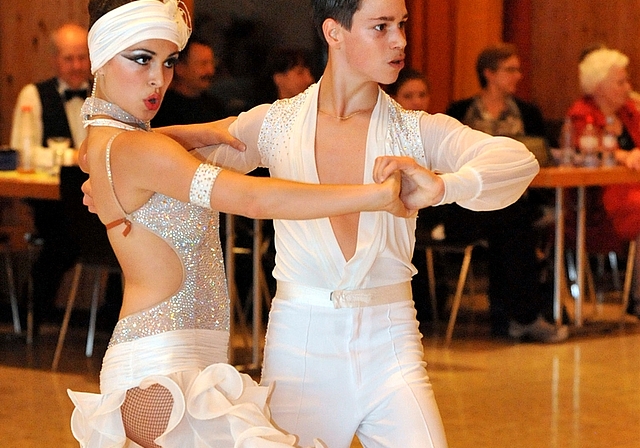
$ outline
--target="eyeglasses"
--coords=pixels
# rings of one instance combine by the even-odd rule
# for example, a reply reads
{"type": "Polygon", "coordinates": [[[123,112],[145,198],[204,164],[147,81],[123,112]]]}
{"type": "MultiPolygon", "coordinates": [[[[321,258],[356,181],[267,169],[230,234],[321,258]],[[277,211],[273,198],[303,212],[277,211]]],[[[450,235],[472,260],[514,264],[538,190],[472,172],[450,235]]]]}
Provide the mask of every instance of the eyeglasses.
{"type": "Polygon", "coordinates": [[[521,72],[521,68],[519,67],[512,66],[509,66],[505,67],[499,67],[498,70],[504,71],[508,73],[519,73],[521,72]]]}

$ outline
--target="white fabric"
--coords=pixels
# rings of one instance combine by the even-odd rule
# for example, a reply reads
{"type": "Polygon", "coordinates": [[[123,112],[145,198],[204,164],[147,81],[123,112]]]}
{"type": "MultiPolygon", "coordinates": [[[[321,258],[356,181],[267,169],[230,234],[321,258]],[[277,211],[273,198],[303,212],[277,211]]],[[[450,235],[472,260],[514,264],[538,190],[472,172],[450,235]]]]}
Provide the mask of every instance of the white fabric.
{"type": "MultiPolygon", "coordinates": [[[[415,240],[415,219],[402,219],[383,212],[363,212],[360,216],[356,254],[347,262],[342,254],[328,219],[297,221],[274,221],[276,232],[276,266],[273,273],[276,280],[332,289],[362,289],[409,281],[416,271],[411,262],[415,240]]],[[[423,114],[420,118],[420,135],[423,145],[427,167],[442,174],[446,189],[443,203],[457,202],[464,207],[476,210],[491,210],[507,206],[519,198],[539,169],[535,158],[522,143],[504,137],[493,137],[460,124],[457,120],[442,114],[433,115],[423,114]]],[[[318,84],[313,85],[303,112],[295,118],[297,131],[291,138],[290,151],[285,155],[261,155],[258,149],[258,137],[269,105],[262,105],[240,115],[229,130],[248,146],[244,153],[227,146],[203,149],[199,152],[217,165],[247,172],[259,165],[269,166],[272,176],[315,183],[319,182],[315,165],[314,147],[318,84]]],[[[389,117],[389,97],[381,91],[371,119],[366,151],[365,182],[372,182],[372,170],[375,157],[386,153],[390,148],[385,133],[389,117]]]]}
{"type": "MultiPolygon", "coordinates": [[[[10,144],[12,148],[20,148],[22,145],[20,136],[21,122],[21,110],[24,105],[28,105],[32,108],[34,119],[34,139],[37,145],[42,145],[43,132],[42,113],[42,105],[38,91],[35,84],[28,84],[23,87],[18,96],[14,110],[13,117],[10,140],[10,144]]],[[[80,114],[80,110],[84,100],[80,98],[76,97],[68,101],[64,102],[64,107],[73,140],[78,149],[86,136],[86,130],[83,126],[80,114]]],[[[58,90],[61,94],[69,87],[63,80],[58,79],[59,84],[58,90]]]]}
{"type": "Polygon", "coordinates": [[[113,57],[130,46],[148,39],[163,39],[175,43],[181,51],[186,44],[191,32],[189,15],[183,3],[176,0],[136,0],[109,11],[94,23],[88,34],[88,43],[91,62],[91,70],[93,74],[113,57]]]}
{"type": "MultiPolygon", "coordinates": [[[[426,372],[415,310],[408,292],[402,301],[371,307],[337,309],[278,299],[273,301],[267,333],[262,383],[275,385],[270,407],[274,420],[280,427],[300,436],[302,445],[315,436],[332,448],[349,448],[354,432],[367,447],[404,448],[446,447],[447,443],[435,399],[426,372]]],[[[273,274],[277,280],[326,289],[362,289],[407,282],[416,271],[411,262],[415,240],[415,219],[400,219],[385,213],[360,213],[356,253],[348,262],[344,259],[328,219],[300,221],[276,221],[276,267],[273,274]]],[[[515,203],[539,169],[535,158],[521,143],[475,131],[444,115],[421,114],[412,129],[402,129],[404,140],[421,142],[421,150],[412,157],[441,174],[446,188],[443,203],[457,202],[462,206],[477,210],[491,210],[515,203]]],[[[200,151],[216,164],[247,172],[259,165],[269,166],[272,176],[318,183],[314,149],[319,83],[291,102],[304,101],[303,109],[282,111],[282,119],[295,120],[291,132],[278,134],[271,152],[259,147],[260,132],[275,136],[277,127],[286,127],[286,121],[271,120],[269,105],[259,106],[240,116],[229,130],[247,144],[248,150],[241,153],[230,147],[208,148],[200,151]]],[[[406,155],[393,132],[389,132],[394,104],[381,90],[372,115],[367,139],[364,183],[372,182],[372,167],[376,156],[385,154],[406,155]]]]}
{"type": "Polygon", "coordinates": [[[305,445],[315,437],[331,448],[350,448],[354,432],[365,447],[404,448],[443,448],[447,446],[445,434],[432,387],[426,372],[421,341],[412,300],[407,296],[405,301],[375,307],[334,309],[326,307],[316,307],[287,300],[274,299],[269,319],[261,384],[274,386],[270,407],[274,421],[281,428],[300,437],[300,444],[305,445]]]}
{"type": "Polygon", "coordinates": [[[165,448],[181,448],[187,446],[203,448],[283,448],[295,446],[296,437],[282,433],[270,423],[267,403],[271,388],[259,386],[247,375],[239,373],[234,367],[225,363],[228,333],[223,331],[201,330],[178,330],[145,337],[130,343],[118,344],[109,348],[106,353],[101,374],[101,394],[67,391],[75,406],[71,420],[72,433],[83,448],[98,448],[134,446],[126,437],[120,409],[125,399],[126,390],[135,387],[145,388],[158,383],[171,391],[174,404],[166,432],[156,439],[156,443],[165,448]]]}
{"type": "Polygon", "coordinates": [[[392,303],[397,301],[404,300],[411,296],[412,292],[410,282],[359,290],[334,290],[312,287],[304,285],[285,282],[277,282],[276,298],[286,300],[290,300],[310,305],[334,308],[353,308],[375,306],[392,303]]]}

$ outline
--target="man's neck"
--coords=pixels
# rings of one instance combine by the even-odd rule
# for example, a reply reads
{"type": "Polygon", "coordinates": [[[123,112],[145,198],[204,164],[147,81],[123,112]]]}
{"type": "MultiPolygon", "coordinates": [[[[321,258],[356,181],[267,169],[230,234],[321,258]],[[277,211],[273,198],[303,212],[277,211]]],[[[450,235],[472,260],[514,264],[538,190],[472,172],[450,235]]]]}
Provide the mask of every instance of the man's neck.
{"type": "Polygon", "coordinates": [[[377,102],[379,90],[378,84],[370,81],[357,83],[343,77],[337,77],[327,69],[320,82],[318,105],[319,108],[336,116],[346,116],[360,110],[364,110],[373,109],[377,102]]]}

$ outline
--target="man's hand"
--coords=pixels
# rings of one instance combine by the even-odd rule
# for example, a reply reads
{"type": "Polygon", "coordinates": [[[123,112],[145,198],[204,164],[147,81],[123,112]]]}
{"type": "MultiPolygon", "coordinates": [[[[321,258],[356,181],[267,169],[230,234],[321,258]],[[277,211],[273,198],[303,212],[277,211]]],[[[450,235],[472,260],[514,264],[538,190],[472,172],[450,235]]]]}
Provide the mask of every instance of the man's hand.
{"type": "Polygon", "coordinates": [[[388,189],[388,203],[384,206],[383,210],[398,217],[407,218],[413,216],[418,211],[416,210],[408,209],[403,202],[400,197],[402,185],[402,174],[397,170],[384,180],[381,185],[388,189]]]}
{"type": "Polygon", "coordinates": [[[197,124],[168,126],[154,129],[154,131],[166,135],[175,140],[188,150],[208,146],[220,144],[227,144],[240,151],[245,151],[246,145],[229,133],[228,127],[235,121],[236,117],[229,117],[222,120],[212,122],[197,124]]]}
{"type": "Polygon", "coordinates": [[[396,171],[402,172],[402,188],[400,197],[407,209],[416,210],[437,204],[441,201],[444,195],[444,184],[441,178],[431,171],[421,166],[414,159],[407,157],[387,156],[377,157],[374,166],[374,180],[379,183],[384,181],[396,171]]]}
{"type": "Polygon", "coordinates": [[[97,213],[92,195],[91,184],[91,180],[87,179],[82,185],[81,189],[84,194],[83,199],[83,204],[88,207],[88,210],[92,213],[97,213]]]}

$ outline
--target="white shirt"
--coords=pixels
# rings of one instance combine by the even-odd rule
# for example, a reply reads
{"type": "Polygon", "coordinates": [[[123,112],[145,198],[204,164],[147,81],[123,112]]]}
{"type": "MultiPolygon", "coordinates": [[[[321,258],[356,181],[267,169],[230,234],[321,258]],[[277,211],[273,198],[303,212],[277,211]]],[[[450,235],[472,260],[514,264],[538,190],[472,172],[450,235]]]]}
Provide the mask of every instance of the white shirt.
{"type": "MultiPolygon", "coordinates": [[[[274,220],[276,235],[276,264],[273,276],[278,280],[331,289],[359,289],[393,284],[408,281],[416,271],[411,262],[415,241],[415,219],[397,218],[386,212],[362,212],[360,216],[356,254],[349,260],[345,260],[336,239],[328,218],[300,221],[274,220]]],[[[424,113],[419,117],[419,129],[423,153],[415,159],[430,169],[441,173],[445,186],[445,195],[441,204],[456,202],[462,206],[474,210],[493,210],[509,205],[518,199],[540,168],[535,158],[520,142],[502,137],[493,137],[460,124],[457,120],[442,114],[432,115],[424,113]]],[[[311,87],[304,107],[295,120],[287,153],[261,153],[259,135],[270,105],[262,105],[240,115],[229,131],[247,145],[247,151],[241,153],[229,147],[221,147],[209,157],[214,163],[247,172],[259,165],[268,166],[275,177],[318,183],[317,171],[315,167],[314,146],[318,89],[316,85],[311,87]]],[[[380,90],[378,102],[372,114],[366,149],[365,182],[372,182],[373,162],[377,156],[392,153],[393,149],[386,140],[389,116],[389,97],[380,90]]]]}
{"type": "MultiPolygon", "coordinates": [[[[23,87],[18,96],[14,110],[10,142],[11,148],[19,148],[22,146],[20,134],[21,124],[21,110],[24,105],[30,105],[32,109],[34,118],[34,141],[37,145],[41,145],[43,136],[42,105],[36,85],[32,83],[23,87]]],[[[80,112],[84,99],[75,97],[68,101],[63,101],[66,115],[74,142],[78,148],[86,137],[86,130],[83,126],[80,112]]],[[[59,79],[58,92],[62,95],[69,86],[63,81],[59,79]]],[[[88,87],[88,83],[87,85],[82,87],[88,87]]]]}

